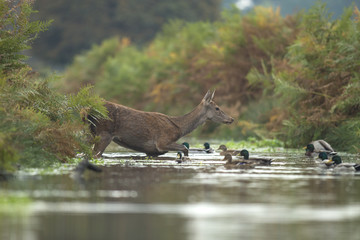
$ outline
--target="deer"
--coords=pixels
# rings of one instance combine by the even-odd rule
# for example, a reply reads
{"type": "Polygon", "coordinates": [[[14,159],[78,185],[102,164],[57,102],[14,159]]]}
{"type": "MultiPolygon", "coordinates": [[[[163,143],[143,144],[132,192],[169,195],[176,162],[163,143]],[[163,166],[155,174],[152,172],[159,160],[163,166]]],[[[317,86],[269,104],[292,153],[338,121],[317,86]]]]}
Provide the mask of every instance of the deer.
{"type": "Polygon", "coordinates": [[[90,114],[87,119],[90,123],[90,131],[94,138],[99,140],[94,142],[93,153],[95,158],[101,157],[106,148],[112,141],[123,147],[144,153],[148,156],[155,157],[166,153],[169,151],[179,151],[183,152],[185,156],[188,156],[188,150],[184,145],[176,143],[177,140],[191,132],[199,126],[203,124],[207,121],[212,121],[217,123],[230,124],[235,120],[223,112],[213,100],[215,92],[208,90],[198,106],[188,113],[181,116],[170,116],[157,112],[147,112],[138,110],[112,102],[106,101],[104,105],[107,109],[109,119],[93,119],[90,114]]]}

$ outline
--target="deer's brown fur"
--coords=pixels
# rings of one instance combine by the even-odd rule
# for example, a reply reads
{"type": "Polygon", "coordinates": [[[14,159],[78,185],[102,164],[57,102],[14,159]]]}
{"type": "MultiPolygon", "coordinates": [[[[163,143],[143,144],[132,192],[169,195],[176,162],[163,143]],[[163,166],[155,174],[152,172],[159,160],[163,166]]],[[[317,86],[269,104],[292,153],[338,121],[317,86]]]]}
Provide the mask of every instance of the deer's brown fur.
{"type": "Polygon", "coordinates": [[[163,154],[169,151],[180,151],[184,152],[185,156],[188,156],[188,149],[182,145],[176,143],[177,140],[189,133],[208,120],[221,123],[231,124],[234,119],[226,115],[216,104],[213,100],[214,95],[209,90],[199,105],[192,111],[182,116],[168,116],[164,114],[155,112],[146,112],[137,110],[118,104],[106,101],[105,105],[108,111],[109,120],[104,120],[95,121],[95,125],[91,125],[91,130],[94,136],[100,136],[99,141],[95,143],[94,150],[95,157],[100,157],[108,145],[112,141],[126,148],[132,149],[136,151],[143,152],[150,156],[155,156],[163,154]]]}

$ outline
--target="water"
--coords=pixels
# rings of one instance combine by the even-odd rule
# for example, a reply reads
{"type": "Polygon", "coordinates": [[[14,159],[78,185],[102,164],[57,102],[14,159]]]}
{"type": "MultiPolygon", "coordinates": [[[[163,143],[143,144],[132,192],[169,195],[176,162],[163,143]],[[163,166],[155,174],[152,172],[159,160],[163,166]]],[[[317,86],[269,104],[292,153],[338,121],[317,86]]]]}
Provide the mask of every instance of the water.
{"type": "MultiPolygon", "coordinates": [[[[168,240],[254,239],[258,240],[267,239],[359,239],[360,209],[360,179],[358,174],[335,175],[330,171],[322,171],[313,160],[303,157],[303,152],[283,151],[279,153],[257,152],[257,155],[275,157],[271,166],[258,166],[253,169],[236,169],[228,170],[223,167],[222,157],[217,154],[205,155],[190,155],[191,160],[178,165],[174,160],[133,160],[138,158],[123,158],[134,152],[106,153],[102,173],[85,172],[84,178],[74,178],[70,171],[74,166],[63,169],[61,174],[34,174],[21,171],[16,179],[0,183],[0,239],[25,239],[29,240],[66,239],[145,239],[168,240]]],[[[347,161],[356,161],[356,155],[346,155],[343,159],[347,161]]],[[[164,155],[169,159],[175,158],[175,153],[164,155]]]]}

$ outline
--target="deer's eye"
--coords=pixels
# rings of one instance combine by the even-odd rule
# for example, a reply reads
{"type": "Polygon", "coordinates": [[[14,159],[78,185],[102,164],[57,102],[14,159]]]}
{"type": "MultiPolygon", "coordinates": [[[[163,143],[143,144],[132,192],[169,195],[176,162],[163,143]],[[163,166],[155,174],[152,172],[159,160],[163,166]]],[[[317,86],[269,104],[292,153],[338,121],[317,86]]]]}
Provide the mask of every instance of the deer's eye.
{"type": "Polygon", "coordinates": [[[214,108],[218,111],[219,109],[220,111],[219,107],[214,108]]]}

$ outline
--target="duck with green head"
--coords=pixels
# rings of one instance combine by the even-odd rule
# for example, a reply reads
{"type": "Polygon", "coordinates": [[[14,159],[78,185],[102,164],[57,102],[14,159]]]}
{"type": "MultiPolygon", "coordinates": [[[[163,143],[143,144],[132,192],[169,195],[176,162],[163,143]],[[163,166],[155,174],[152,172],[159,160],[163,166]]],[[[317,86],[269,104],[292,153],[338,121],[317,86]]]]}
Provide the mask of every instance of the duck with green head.
{"type": "Polygon", "coordinates": [[[320,152],[318,155],[318,159],[321,161],[318,161],[318,163],[323,164],[327,167],[329,167],[333,165],[333,161],[332,160],[328,158],[328,154],[325,152],[320,152]]]}
{"type": "Polygon", "coordinates": [[[320,152],[324,152],[331,155],[335,155],[337,154],[331,146],[331,145],[324,140],[317,140],[311,142],[305,147],[303,148],[306,150],[305,155],[311,157],[317,157],[320,152]]]}
{"type": "Polygon", "coordinates": [[[360,164],[352,163],[343,163],[341,157],[336,155],[332,157],[331,162],[333,162],[334,168],[334,172],[335,174],[348,173],[359,172],[360,170],[360,164]]]}
{"type": "Polygon", "coordinates": [[[242,150],[241,150],[239,155],[242,156],[243,156],[244,160],[252,162],[258,165],[270,165],[272,161],[272,159],[270,158],[253,157],[250,157],[249,154],[248,150],[244,149],[242,150]]]}
{"type": "Polygon", "coordinates": [[[341,157],[337,155],[334,156],[330,159],[328,159],[328,155],[324,152],[320,152],[319,154],[319,158],[322,162],[327,168],[334,168],[334,173],[348,173],[360,171],[360,165],[355,163],[343,163],[341,157]]]}
{"type": "Polygon", "coordinates": [[[226,145],[222,145],[224,144],[220,145],[218,149],[216,150],[221,150],[220,155],[226,156],[224,155],[229,154],[235,156],[240,154],[240,151],[238,150],[233,150],[227,149],[226,145]]]}
{"type": "Polygon", "coordinates": [[[200,153],[198,154],[203,153],[212,153],[214,152],[212,148],[211,148],[209,143],[207,142],[204,143],[204,149],[198,148],[190,148],[190,146],[188,142],[183,142],[182,144],[190,151],[188,152],[193,154],[200,153]]]}
{"type": "Polygon", "coordinates": [[[211,148],[209,143],[207,142],[204,143],[204,148],[206,153],[214,153],[214,150],[211,148]]]}

